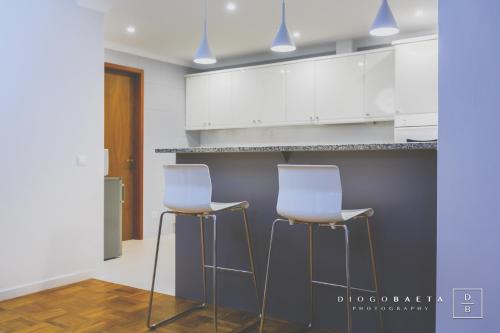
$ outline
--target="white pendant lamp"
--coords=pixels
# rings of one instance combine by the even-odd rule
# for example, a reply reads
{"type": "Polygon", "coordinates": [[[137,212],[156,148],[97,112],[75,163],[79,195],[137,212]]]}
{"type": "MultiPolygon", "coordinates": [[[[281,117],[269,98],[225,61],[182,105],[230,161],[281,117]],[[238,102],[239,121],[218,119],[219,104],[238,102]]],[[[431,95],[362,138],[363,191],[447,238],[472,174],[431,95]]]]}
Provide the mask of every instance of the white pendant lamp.
{"type": "Polygon", "coordinates": [[[209,64],[213,64],[217,62],[217,61],[211,50],[208,42],[207,25],[207,0],[205,0],[204,5],[204,27],[203,32],[202,39],[198,48],[195,54],[193,61],[198,64],[208,65],[209,64]]]}
{"type": "Polygon", "coordinates": [[[387,0],[382,0],[382,3],[377,15],[371,27],[370,34],[374,36],[389,36],[394,35],[399,33],[399,28],[395,19],[392,12],[387,0]]]}
{"type": "Polygon", "coordinates": [[[285,0],[282,0],[282,14],[281,23],[275,38],[270,49],[275,52],[291,52],[296,50],[296,47],[294,43],[292,38],[291,38],[286,25],[286,17],[285,0]]]}

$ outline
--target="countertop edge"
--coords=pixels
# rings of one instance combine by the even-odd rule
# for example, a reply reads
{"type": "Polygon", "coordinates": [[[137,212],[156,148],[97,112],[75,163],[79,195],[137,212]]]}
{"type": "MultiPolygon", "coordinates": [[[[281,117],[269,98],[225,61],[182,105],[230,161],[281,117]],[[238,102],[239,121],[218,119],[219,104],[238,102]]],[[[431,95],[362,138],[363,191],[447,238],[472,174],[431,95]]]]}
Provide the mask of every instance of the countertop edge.
{"type": "Polygon", "coordinates": [[[293,145],[257,146],[245,146],[223,147],[191,147],[169,148],[159,148],[155,149],[155,153],[246,153],[273,152],[310,152],[333,151],[397,151],[420,150],[437,150],[437,142],[414,142],[410,143],[384,143],[362,144],[347,144],[319,145],[293,145]]]}

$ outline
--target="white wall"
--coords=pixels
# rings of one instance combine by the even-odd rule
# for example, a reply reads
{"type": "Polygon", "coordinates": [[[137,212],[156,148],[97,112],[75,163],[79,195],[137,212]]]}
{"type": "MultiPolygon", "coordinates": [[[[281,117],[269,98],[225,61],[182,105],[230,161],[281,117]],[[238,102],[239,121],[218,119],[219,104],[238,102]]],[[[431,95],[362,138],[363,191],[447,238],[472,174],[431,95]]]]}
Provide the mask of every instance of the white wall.
{"type": "MultiPolygon", "coordinates": [[[[158,154],[154,152],[155,148],[168,147],[183,147],[191,145],[199,146],[199,136],[195,133],[188,133],[184,132],[185,120],[185,85],[184,76],[189,69],[183,67],[149,59],[111,50],[105,50],[105,58],[106,62],[144,69],[145,90],[144,113],[144,201],[144,238],[154,237],[157,231],[159,215],[164,209],[162,204],[163,190],[163,183],[162,164],[175,163],[175,154],[158,154]]],[[[165,232],[173,232],[171,216],[165,228],[165,232]]]]}
{"type": "MultiPolygon", "coordinates": [[[[476,333],[498,332],[500,327],[500,289],[499,285],[500,267],[500,221],[498,217],[500,178],[500,97],[499,90],[500,68],[500,46],[491,40],[498,40],[500,3],[496,0],[473,1],[467,0],[441,0],[439,4],[440,44],[439,82],[440,96],[438,163],[438,223],[437,246],[437,294],[447,299],[446,305],[438,306],[436,333],[476,333]],[[452,319],[452,288],[484,288],[484,319],[452,319]]],[[[480,299],[473,299],[473,303],[480,304],[480,299]]]]}
{"type": "Polygon", "coordinates": [[[0,31],[2,31],[0,60],[3,65],[3,79],[0,85],[0,127],[2,160],[0,167],[2,178],[0,190],[0,300],[89,277],[102,259],[103,205],[103,21],[102,14],[78,7],[75,1],[61,0],[34,1],[30,0],[2,1],[0,12],[0,31]],[[87,155],[88,167],[76,167],[76,154],[87,155]]]}
{"type": "Polygon", "coordinates": [[[385,143],[394,141],[394,127],[393,122],[380,122],[378,123],[353,124],[310,126],[289,126],[269,128],[259,128],[219,130],[201,131],[200,138],[200,144],[206,146],[229,145],[255,145],[322,144],[363,143],[385,143]]]}

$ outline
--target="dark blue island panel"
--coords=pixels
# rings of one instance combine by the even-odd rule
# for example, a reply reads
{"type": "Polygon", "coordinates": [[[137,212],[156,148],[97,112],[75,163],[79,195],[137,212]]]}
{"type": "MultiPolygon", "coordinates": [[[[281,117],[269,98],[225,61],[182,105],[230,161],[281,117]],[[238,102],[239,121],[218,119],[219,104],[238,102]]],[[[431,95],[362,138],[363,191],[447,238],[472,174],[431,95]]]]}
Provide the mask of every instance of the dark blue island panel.
{"type": "MultiPolygon", "coordinates": [[[[389,298],[383,315],[385,333],[435,333],[435,303],[422,302],[420,311],[403,307],[416,305],[415,297],[435,296],[436,266],[436,149],[420,150],[361,151],[314,151],[282,153],[278,152],[243,152],[177,153],[177,163],[200,163],[209,165],[212,177],[214,201],[250,201],[249,220],[252,234],[259,288],[262,293],[272,220],[277,217],[275,209],[278,191],[277,164],[334,164],[340,167],[343,191],[343,205],[345,209],[372,207],[375,211],[372,224],[381,295],[389,298]],[[410,297],[412,301],[409,305],[401,301],[405,297],[410,297]],[[399,303],[394,303],[394,296],[401,298],[399,303]]],[[[308,287],[307,268],[307,236],[305,226],[279,225],[276,230],[276,239],[273,253],[271,286],[268,315],[300,323],[307,322],[308,287]]],[[[202,295],[200,265],[199,224],[196,218],[178,217],[176,227],[176,296],[184,298],[200,300],[202,295]]],[[[315,280],[345,284],[343,232],[326,228],[315,228],[314,267],[315,280]]],[[[241,214],[237,212],[225,212],[218,216],[219,264],[226,267],[248,269],[248,261],[241,214]]],[[[345,296],[345,289],[323,286],[315,286],[316,326],[345,332],[346,326],[345,304],[339,302],[338,296],[345,296]]],[[[219,297],[221,306],[257,312],[250,276],[220,271],[219,276],[219,297]]],[[[351,254],[352,284],[356,287],[372,289],[367,232],[360,220],[351,222],[351,254]]],[[[376,332],[377,321],[376,312],[364,310],[353,312],[353,331],[366,333],[376,332]]],[[[207,222],[206,234],[207,262],[211,262],[212,224],[207,222]]],[[[369,306],[368,294],[354,292],[353,306],[369,306]],[[357,303],[357,296],[364,296],[364,303],[357,303]]]]}

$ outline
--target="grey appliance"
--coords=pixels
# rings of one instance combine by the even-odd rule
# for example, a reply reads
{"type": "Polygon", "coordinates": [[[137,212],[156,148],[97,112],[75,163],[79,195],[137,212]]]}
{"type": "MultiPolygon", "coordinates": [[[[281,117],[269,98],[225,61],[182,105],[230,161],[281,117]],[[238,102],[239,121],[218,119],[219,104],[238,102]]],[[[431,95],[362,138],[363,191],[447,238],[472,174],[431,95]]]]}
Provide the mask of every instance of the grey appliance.
{"type": "Polygon", "coordinates": [[[122,254],[122,218],[123,196],[124,193],[123,184],[121,177],[105,177],[104,194],[104,260],[120,257],[122,254]]]}

